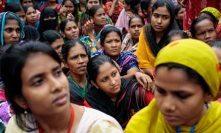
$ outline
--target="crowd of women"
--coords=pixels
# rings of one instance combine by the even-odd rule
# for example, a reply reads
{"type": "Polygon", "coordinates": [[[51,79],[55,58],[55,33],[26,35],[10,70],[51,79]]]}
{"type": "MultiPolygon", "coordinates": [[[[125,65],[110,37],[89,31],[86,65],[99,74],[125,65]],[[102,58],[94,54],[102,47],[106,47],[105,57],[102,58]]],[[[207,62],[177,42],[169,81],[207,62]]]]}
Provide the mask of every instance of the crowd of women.
{"type": "Polygon", "coordinates": [[[204,133],[221,132],[221,85],[221,39],[221,0],[208,1],[204,0],[200,1],[196,4],[191,0],[3,0],[0,6],[0,126],[0,132],[13,133],[31,132],[42,133],[73,133],[104,133],[108,132],[115,133],[131,133],[188,132],[204,133]]]}

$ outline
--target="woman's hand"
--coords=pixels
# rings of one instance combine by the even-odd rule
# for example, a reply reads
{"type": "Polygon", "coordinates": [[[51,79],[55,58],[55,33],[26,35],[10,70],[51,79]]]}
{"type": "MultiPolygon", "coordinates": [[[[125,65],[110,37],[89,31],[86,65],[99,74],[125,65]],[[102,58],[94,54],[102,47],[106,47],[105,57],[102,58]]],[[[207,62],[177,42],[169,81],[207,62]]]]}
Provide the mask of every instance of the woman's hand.
{"type": "Polygon", "coordinates": [[[94,22],[91,18],[91,20],[89,20],[82,26],[82,30],[83,34],[87,35],[91,36],[89,35],[93,34],[94,28],[94,22]]]}
{"type": "Polygon", "coordinates": [[[67,16],[67,19],[70,20],[74,20],[75,22],[75,18],[70,12],[67,16]]]}
{"type": "Polygon", "coordinates": [[[153,81],[150,76],[147,75],[141,72],[136,72],[135,75],[135,77],[139,83],[140,84],[146,89],[148,90],[152,90],[152,87],[153,81]]]}
{"type": "Polygon", "coordinates": [[[63,18],[66,18],[67,16],[67,8],[64,6],[63,5],[59,11],[59,15],[63,18]]]}

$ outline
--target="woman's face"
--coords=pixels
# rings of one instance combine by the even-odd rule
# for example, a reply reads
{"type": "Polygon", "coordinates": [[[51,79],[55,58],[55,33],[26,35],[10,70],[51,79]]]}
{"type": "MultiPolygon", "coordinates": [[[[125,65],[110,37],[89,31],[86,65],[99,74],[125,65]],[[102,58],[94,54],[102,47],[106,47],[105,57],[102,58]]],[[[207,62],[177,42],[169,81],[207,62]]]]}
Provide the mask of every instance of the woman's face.
{"type": "Polygon", "coordinates": [[[74,9],[74,4],[69,0],[67,0],[64,4],[64,6],[67,10],[67,14],[73,13],[74,9]]]}
{"type": "Polygon", "coordinates": [[[44,16],[42,23],[40,20],[40,25],[44,25],[44,31],[49,30],[56,30],[58,26],[58,22],[57,17],[55,14],[47,14],[46,16],[45,14],[45,18],[44,16]]]}
{"type": "Polygon", "coordinates": [[[206,42],[212,41],[216,39],[217,37],[217,33],[216,33],[214,24],[208,19],[205,19],[201,21],[196,24],[194,28],[195,28],[196,34],[195,33],[195,38],[203,41],[206,42]]]}
{"type": "Polygon", "coordinates": [[[165,7],[167,6],[162,6],[164,7],[159,7],[153,11],[151,18],[151,25],[153,28],[155,32],[161,32],[165,31],[168,27],[169,26],[171,17],[169,12],[167,8],[165,7]]]}
{"type": "Polygon", "coordinates": [[[25,18],[25,14],[24,10],[23,10],[16,12],[16,13],[23,22],[25,18]]]}
{"type": "Polygon", "coordinates": [[[95,86],[103,91],[109,96],[112,98],[116,96],[119,92],[121,87],[121,79],[120,74],[117,68],[118,67],[116,67],[110,63],[109,62],[105,62],[105,63],[99,66],[99,69],[98,74],[96,80],[95,86]]]}
{"type": "Polygon", "coordinates": [[[119,56],[119,55],[121,51],[121,42],[122,44],[120,37],[116,32],[113,31],[107,34],[105,39],[104,42],[103,47],[102,47],[104,51],[108,56],[113,57],[119,56]]]}
{"type": "Polygon", "coordinates": [[[139,18],[133,18],[131,21],[129,28],[129,31],[133,39],[137,39],[138,41],[140,33],[143,26],[144,25],[141,19],[139,18]]]}
{"type": "Polygon", "coordinates": [[[100,4],[99,0],[88,0],[87,5],[87,9],[89,9],[93,6],[98,5],[100,4]]]}
{"type": "Polygon", "coordinates": [[[29,55],[23,68],[22,69],[21,73],[22,87],[22,92],[25,102],[27,105],[28,109],[30,109],[34,115],[40,116],[44,116],[53,115],[66,111],[69,107],[70,106],[69,97],[69,89],[68,82],[66,77],[62,71],[60,64],[54,60],[54,59],[47,55],[39,52],[40,53],[36,53],[29,55]]]}
{"type": "Polygon", "coordinates": [[[71,21],[67,22],[67,23],[64,30],[64,34],[66,38],[70,40],[79,38],[79,29],[76,23],[72,21],[71,21]]]}
{"type": "Polygon", "coordinates": [[[21,4],[23,5],[21,6],[34,6],[32,0],[23,0],[21,4]]]}
{"type": "Polygon", "coordinates": [[[191,126],[198,122],[205,112],[206,109],[205,104],[206,99],[208,99],[209,95],[203,91],[202,87],[198,84],[192,80],[188,78],[187,74],[182,70],[173,68],[171,69],[166,68],[168,67],[161,67],[156,70],[155,84],[156,88],[154,93],[157,103],[157,105],[159,109],[163,115],[167,123],[171,125],[172,126],[191,126]]]}
{"type": "Polygon", "coordinates": [[[49,3],[57,3],[57,1],[55,0],[48,0],[49,3]]]}
{"type": "Polygon", "coordinates": [[[69,68],[71,73],[75,75],[86,75],[87,69],[87,64],[89,60],[88,56],[84,48],[84,47],[79,44],[76,45],[69,50],[67,60],[67,65],[69,68]]]}
{"type": "Polygon", "coordinates": [[[34,24],[37,22],[37,15],[36,11],[33,7],[29,7],[26,13],[26,15],[25,19],[27,23],[34,24]]]}
{"type": "Polygon", "coordinates": [[[21,31],[19,24],[17,20],[13,19],[10,19],[6,21],[6,24],[4,28],[4,43],[7,44],[15,44],[19,42],[20,36],[20,29],[21,31]]]}
{"type": "Polygon", "coordinates": [[[98,9],[94,15],[93,21],[94,19],[95,24],[100,25],[106,25],[106,17],[105,12],[103,8],[99,8],[101,9],[98,9]]]}
{"type": "Polygon", "coordinates": [[[184,15],[186,11],[184,7],[180,7],[182,8],[178,11],[177,18],[178,20],[182,21],[184,17],[184,15]]]}
{"type": "Polygon", "coordinates": [[[60,39],[56,39],[51,45],[52,48],[57,52],[60,57],[61,57],[61,52],[63,44],[64,46],[64,42],[63,38],[58,38],[60,39]]]}

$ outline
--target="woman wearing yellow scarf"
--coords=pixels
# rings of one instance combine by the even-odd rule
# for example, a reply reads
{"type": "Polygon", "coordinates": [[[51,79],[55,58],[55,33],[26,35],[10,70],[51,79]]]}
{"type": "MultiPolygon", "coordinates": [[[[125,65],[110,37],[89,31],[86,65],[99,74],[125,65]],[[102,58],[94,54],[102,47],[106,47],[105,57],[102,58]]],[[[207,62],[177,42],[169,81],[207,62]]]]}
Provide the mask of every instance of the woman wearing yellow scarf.
{"type": "Polygon", "coordinates": [[[216,96],[220,85],[219,74],[220,70],[218,61],[214,52],[208,45],[201,41],[190,39],[185,39],[173,42],[161,50],[157,56],[155,64],[155,70],[154,74],[155,80],[155,99],[146,107],[133,116],[129,122],[125,130],[126,133],[134,133],[138,132],[143,133],[171,133],[175,132],[206,133],[221,132],[221,104],[217,102],[211,102],[210,99],[216,96]]]}

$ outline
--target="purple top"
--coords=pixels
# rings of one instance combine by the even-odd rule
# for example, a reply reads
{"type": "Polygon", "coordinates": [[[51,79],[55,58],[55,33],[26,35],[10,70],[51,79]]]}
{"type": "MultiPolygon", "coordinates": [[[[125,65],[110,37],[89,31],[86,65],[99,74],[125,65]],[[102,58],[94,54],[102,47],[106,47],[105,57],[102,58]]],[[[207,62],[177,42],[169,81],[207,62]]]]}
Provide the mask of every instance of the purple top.
{"type": "MultiPolygon", "coordinates": [[[[132,52],[126,51],[121,52],[120,54],[115,60],[118,64],[120,68],[120,72],[121,76],[126,75],[128,70],[134,67],[138,68],[138,63],[137,58],[132,52]]],[[[93,54],[92,57],[99,55],[105,55],[104,51],[103,50],[99,50],[93,54]]]]}

